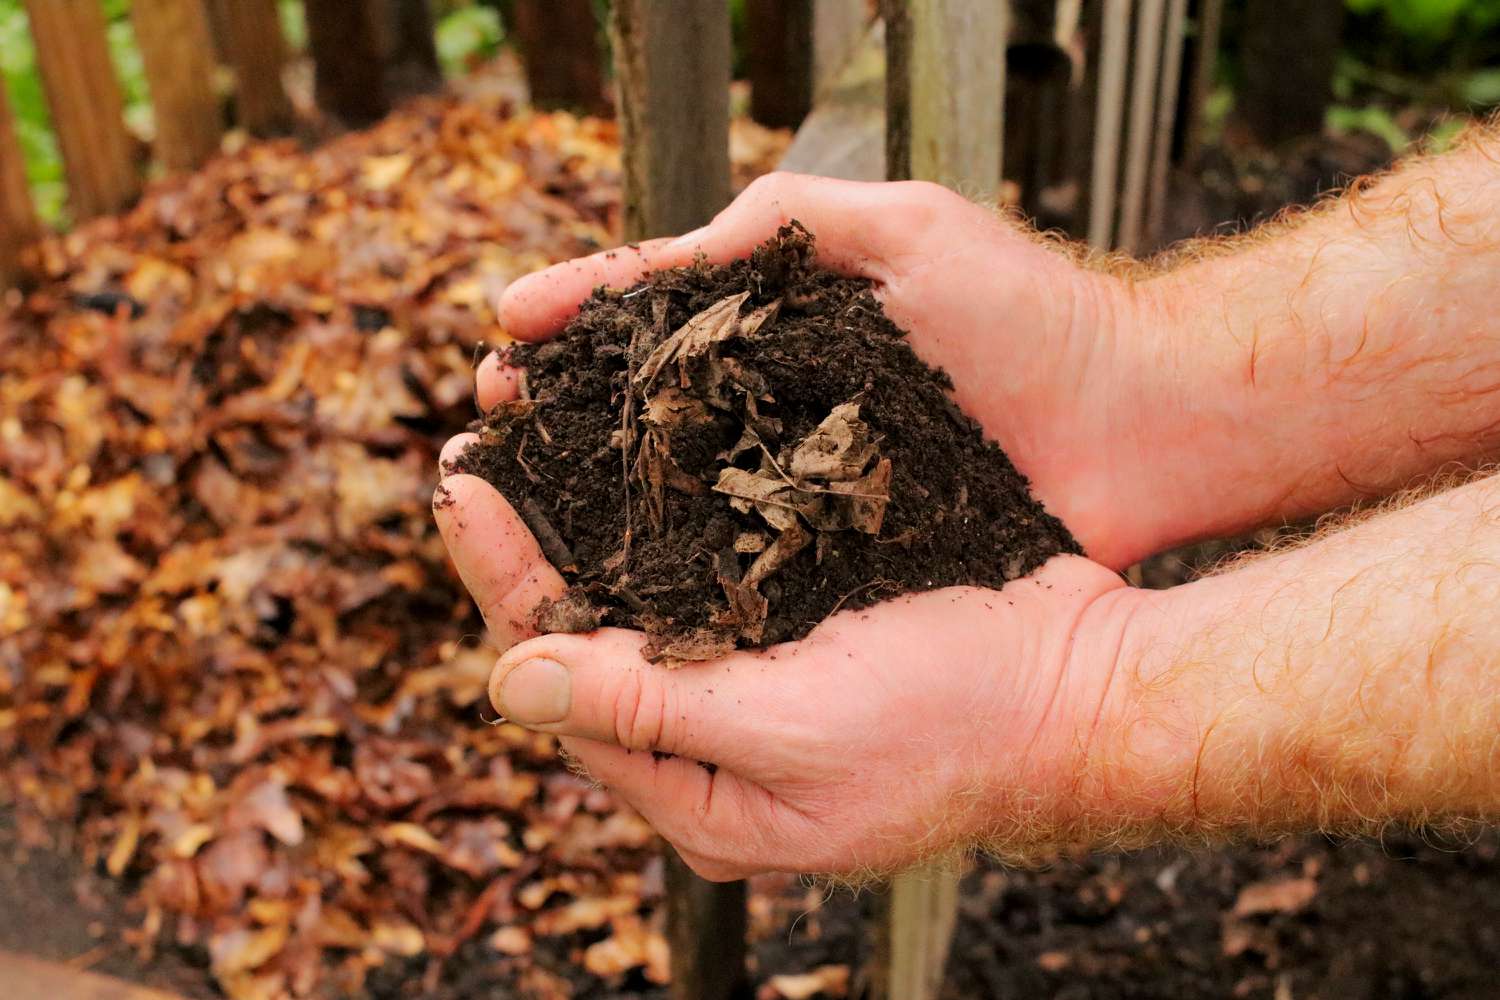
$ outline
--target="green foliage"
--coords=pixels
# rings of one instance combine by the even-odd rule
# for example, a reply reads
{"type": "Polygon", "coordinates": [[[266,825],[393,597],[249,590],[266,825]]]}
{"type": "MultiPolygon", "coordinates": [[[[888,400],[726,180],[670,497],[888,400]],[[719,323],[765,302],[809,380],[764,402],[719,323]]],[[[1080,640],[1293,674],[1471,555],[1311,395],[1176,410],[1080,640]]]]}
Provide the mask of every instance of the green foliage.
{"type": "Polygon", "coordinates": [[[1348,9],[1357,14],[1381,16],[1395,31],[1420,44],[1435,45],[1452,39],[1461,32],[1467,33],[1487,30],[1500,25],[1500,0],[1345,0],[1348,9]]]}
{"type": "Polygon", "coordinates": [[[66,186],[60,154],[51,126],[50,117],[35,60],[35,51],[29,31],[29,21],[20,0],[0,0],[0,81],[5,87],[16,122],[17,135],[25,162],[27,176],[39,215],[51,225],[63,220],[66,186]]]}
{"type": "Polygon", "coordinates": [[[491,7],[474,4],[452,5],[452,9],[438,16],[435,32],[435,45],[445,74],[451,77],[464,74],[478,63],[491,57],[497,52],[504,37],[499,11],[491,7]]]}

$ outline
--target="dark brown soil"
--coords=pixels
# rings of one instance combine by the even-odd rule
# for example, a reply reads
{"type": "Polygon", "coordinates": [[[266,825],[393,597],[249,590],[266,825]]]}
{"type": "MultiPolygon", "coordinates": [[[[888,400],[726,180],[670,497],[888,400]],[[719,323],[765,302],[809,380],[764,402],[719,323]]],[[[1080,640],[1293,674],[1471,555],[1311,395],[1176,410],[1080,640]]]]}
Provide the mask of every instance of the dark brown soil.
{"type": "Polygon", "coordinates": [[[628,290],[598,288],[558,340],[510,348],[508,362],[527,370],[527,399],[499,406],[476,426],[482,438],[459,457],[455,469],[488,479],[512,502],[571,586],[567,599],[539,610],[538,623],[546,631],[584,631],[602,624],[646,629],[656,658],[691,661],[741,647],[798,639],[836,609],[864,606],[898,594],[956,585],[995,587],[1031,572],[1056,553],[1081,551],[1064,526],[1042,509],[1008,459],[949,398],[949,377],[921,362],[881,309],[865,281],[837,277],[814,266],[811,236],[794,223],[744,261],[663,271],[628,290]]]}

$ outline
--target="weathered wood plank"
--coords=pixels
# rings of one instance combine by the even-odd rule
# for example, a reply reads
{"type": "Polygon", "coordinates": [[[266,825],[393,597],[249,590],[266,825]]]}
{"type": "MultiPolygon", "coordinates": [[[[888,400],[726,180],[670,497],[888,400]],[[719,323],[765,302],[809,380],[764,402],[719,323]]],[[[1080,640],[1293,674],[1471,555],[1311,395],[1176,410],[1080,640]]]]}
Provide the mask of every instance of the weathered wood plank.
{"type": "Polygon", "coordinates": [[[544,108],[563,108],[599,114],[608,112],[597,24],[591,0],[516,0],[509,9],[509,30],[518,41],[524,61],[527,80],[533,105],[544,108]]]}
{"type": "MultiPolygon", "coordinates": [[[[882,0],[880,7],[886,23],[887,127],[887,174],[890,179],[912,178],[935,181],[981,201],[995,198],[1001,179],[1006,47],[1010,4],[1001,2],[975,4],[961,0],[882,0]]],[[[881,936],[883,946],[872,983],[876,996],[888,1000],[929,1000],[937,996],[956,918],[958,873],[947,869],[931,868],[897,877],[890,888],[881,936]]]]}
{"type": "Polygon", "coordinates": [[[282,81],[287,57],[287,47],[275,0],[215,0],[214,8],[223,55],[235,76],[235,121],[255,136],[281,135],[291,130],[293,122],[293,110],[282,81]]]}
{"type": "MultiPolygon", "coordinates": [[[[624,148],[624,229],[628,241],[679,233],[704,225],[729,202],[728,98],[731,64],[730,24],[727,0],[614,0],[610,28],[619,96],[617,104],[624,148]]],[[[746,890],[744,883],[715,884],[699,879],[669,847],[665,859],[673,1000],[735,1000],[748,994],[745,966],[746,890]]]]}
{"type": "Polygon", "coordinates": [[[893,880],[882,902],[882,925],[878,928],[876,974],[872,983],[872,1000],[934,1000],[941,992],[944,968],[958,913],[959,877],[955,869],[930,867],[899,876],[893,880]]]}
{"type": "Polygon", "coordinates": [[[815,0],[747,0],[745,9],[747,44],[746,63],[751,88],[749,113],[755,121],[770,127],[797,127],[812,108],[814,83],[812,37],[815,0]]]}
{"type": "Polygon", "coordinates": [[[78,970],[65,965],[0,951],[0,980],[6,1000],[184,1000],[176,995],[90,972],[78,970]]]}
{"type": "Polygon", "coordinates": [[[1143,224],[1158,92],[1165,0],[1140,0],[1137,10],[1125,178],[1122,194],[1118,247],[1131,253],[1138,248],[1143,224]]]}
{"type": "Polygon", "coordinates": [[[132,0],[131,11],[132,23],[148,84],[154,115],[155,128],[154,153],[167,170],[182,171],[194,170],[218,150],[224,127],[214,86],[215,63],[212,37],[202,0],[132,0]]]}
{"type": "Polygon", "coordinates": [[[682,232],[704,223],[729,201],[728,88],[730,69],[730,36],[727,0],[623,0],[614,4],[611,31],[619,93],[619,114],[624,145],[625,221],[626,238],[637,239],[682,232]]]}
{"type": "Polygon", "coordinates": [[[105,22],[98,0],[25,0],[40,71],[69,182],[69,203],[75,222],[117,211],[132,202],[141,190],[133,143],[123,123],[123,100],[108,49],[105,22]]]}
{"type": "Polygon", "coordinates": [[[880,7],[887,25],[887,139],[888,177],[911,177],[936,181],[986,201],[996,195],[1000,179],[1008,3],[972,3],[965,0],[882,0],[880,7]]]}
{"type": "Polygon", "coordinates": [[[1176,124],[1185,41],[1186,19],[1188,0],[1170,0],[1164,36],[1161,77],[1158,100],[1156,128],[1151,156],[1151,175],[1147,201],[1146,241],[1152,244],[1159,242],[1165,221],[1168,182],[1172,160],[1173,138],[1176,124]]]}
{"type": "Polygon", "coordinates": [[[384,116],[391,109],[391,97],[386,86],[374,4],[382,0],[305,0],[309,48],[315,66],[315,94],[319,107],[353,128],[368,125],[384,116]]]}
{"type": "Polygon", "coordinates": [[[28,188],[23,157],[5,87],[0,82],[0,290],[9,285],[18,273],[20,249],[39,236],[40,228],[28,188]]]}
{"type": "Polygon", "coordinates": [[[1102,37],[1098,66],[1093,157],[1089,188],[1090,204],[1088,242],[1097,249],[1108,250],[1113,246],[1116,216],[1118,175],[1125,100],[1125,84],[1132,0],[1103,0],[1102,37]]]}

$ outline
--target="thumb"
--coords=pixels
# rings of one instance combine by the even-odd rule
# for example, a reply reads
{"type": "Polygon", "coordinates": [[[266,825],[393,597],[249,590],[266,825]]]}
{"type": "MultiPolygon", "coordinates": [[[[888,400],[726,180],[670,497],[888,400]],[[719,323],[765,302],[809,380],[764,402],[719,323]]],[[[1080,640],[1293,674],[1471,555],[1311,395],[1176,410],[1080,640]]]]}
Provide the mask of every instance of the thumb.
{"type": "Polygon", "coordinates": [[[496,710],[508,720],[534,730],[605,743],[628,750],[667,753],[733,767],[744,761],[758,740],[752,720],[777,711],[778,686],[764,675],[775,667],[775,652],[732,655],[721,660],[673,669],[649,662],[641,654],[644,637],[638,632],[607,628],[588,635],[549,634],[517,645],[500,658],[490,678],[489,693],[496,710]]]}

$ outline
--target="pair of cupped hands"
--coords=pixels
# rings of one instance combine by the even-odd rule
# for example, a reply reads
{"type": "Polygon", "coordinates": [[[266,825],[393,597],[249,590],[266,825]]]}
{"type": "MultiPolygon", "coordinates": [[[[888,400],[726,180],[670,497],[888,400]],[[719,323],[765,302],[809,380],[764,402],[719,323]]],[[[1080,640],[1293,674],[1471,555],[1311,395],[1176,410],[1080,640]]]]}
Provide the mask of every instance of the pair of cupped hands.
{"type": "MultiPolygon", "coordinates": [[[[1072,530],[1089,557],[1061,555],[998,592],[960,587],[902,597],[859,612],[835,614],[802,641],[669,671],[641,658],[642,635],[612,628],[585,635],[536,635],[527,622],[539,599],[559,596],[565,585],[507,500],[478,477],[446,475],[435,514],[450,554],[502,651],[489,685],[495,709],[511,722],[559,737],[563,750],[640,812],[699,874],[716,881],[768,870],[814,872],[889,871],[1003,829],[1047,837],[1072,823],[1081,778],[1117,741],[1110,729],[1132,680],[1114,661],[1134,595],[1118,570],[1196,531],[1159,501],[1183,474],[1162,467],[1162,422],[1174,419],[1147,390],[1171,359],[1153,336],[1155,305],[1137,287],[1079,266],[1016,226],[940,187],[922,183],[864,184],[774,173],[754,183],[708,227],[557,265],[512,283],[498,305],[502,327],[520,341],[556,336],[594,286],[630,286],[649,270],[742,257],[793,218],[813,232],[821,265],[866,280],[920,357],[952,375],[957,401],[1008,454],[1040,500],[1072,530]]],[[[491,354],[477,370],[478,400],[485,410],[518,393],[518,374],[491,354]]],[[[443,448],[443,472],[473,436],[459,435],[443,448]]]]}

